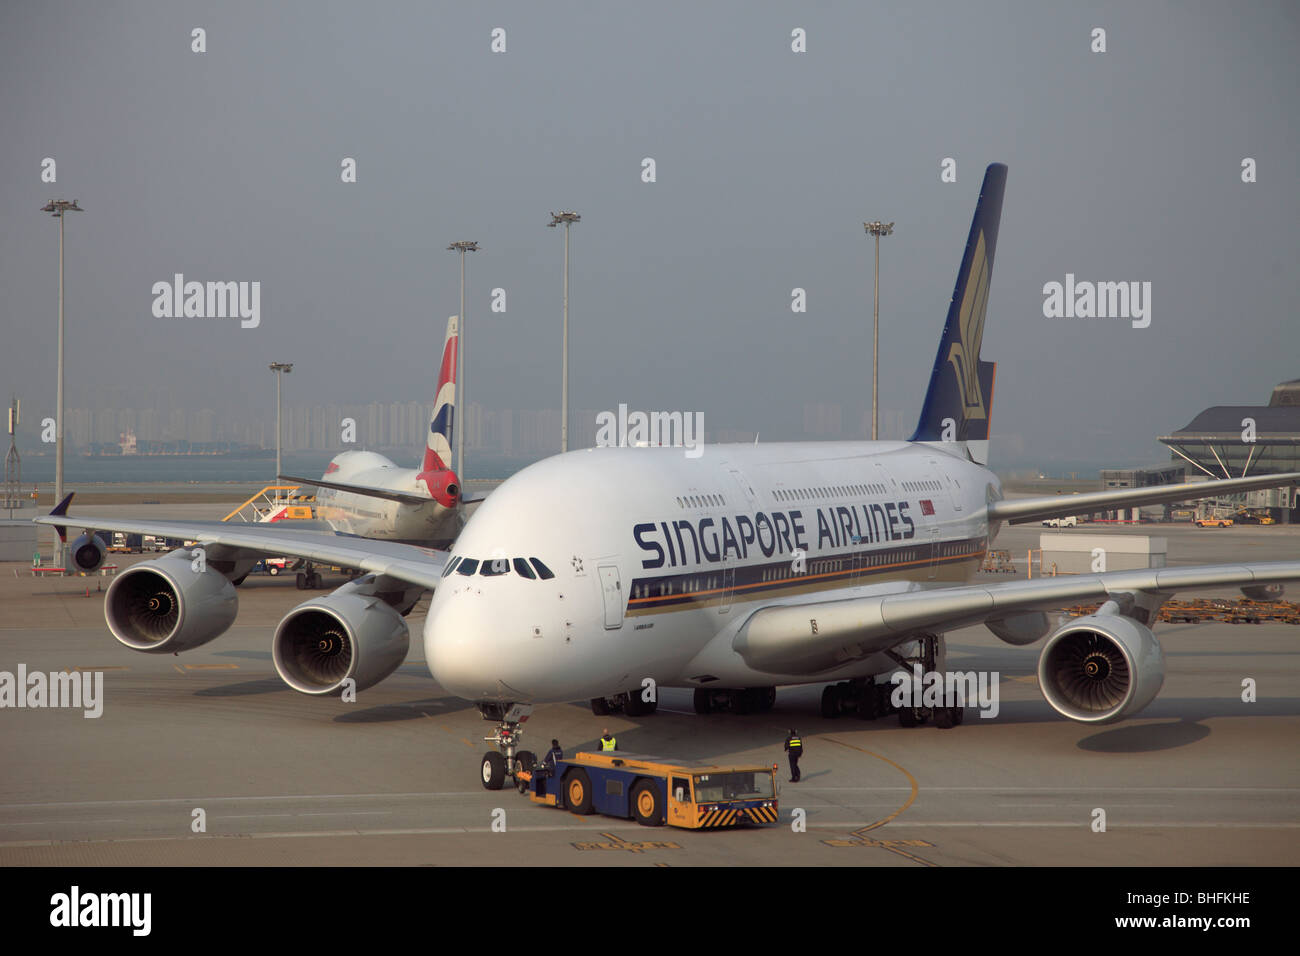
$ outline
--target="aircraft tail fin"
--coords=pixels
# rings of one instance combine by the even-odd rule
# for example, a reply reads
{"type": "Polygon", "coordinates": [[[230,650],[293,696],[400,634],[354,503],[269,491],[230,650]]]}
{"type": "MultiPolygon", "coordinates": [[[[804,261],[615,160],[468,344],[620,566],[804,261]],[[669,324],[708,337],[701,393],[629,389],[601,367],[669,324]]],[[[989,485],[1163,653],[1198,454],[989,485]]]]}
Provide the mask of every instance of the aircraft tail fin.
{"type": "Polygon", "coordinates": [[[994,163],[987,167],[918,425],[910,441],[963,442],[971,459],[987,465],[987,448],[996,363],[981,361],[980,352],[1007,172],[1006,164],[994,163]]]}
{"type": "Polygon", "coordinates": [[[459,316],[451,316],[448,320],[441,360],[435,403],[427,437],[427,441],[421,471],[447,470],[451,459],[451,444],[453,436],[456,401],[456,378],[459,335],[459,316]]]}

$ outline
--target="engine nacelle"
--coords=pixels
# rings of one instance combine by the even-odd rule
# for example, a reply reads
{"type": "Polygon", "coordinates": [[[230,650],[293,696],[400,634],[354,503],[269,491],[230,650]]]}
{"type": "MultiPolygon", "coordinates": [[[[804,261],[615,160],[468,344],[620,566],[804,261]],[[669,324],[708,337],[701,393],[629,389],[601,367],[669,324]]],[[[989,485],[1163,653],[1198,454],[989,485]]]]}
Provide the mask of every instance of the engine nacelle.
{"type": "Polygon", "coordinates": [[[1023,646],[1031,644],[1039,640],[1051,630],[1051,623],[1045,611],[1032,611],[985,622],[990,631],[1003,641],[1016,646],[1023,646]]]}
{"type": "Polygon", "coordinates": [[[1071,719],[1089,723],[1105,723],[1115,721],[1139,712],[1154,698],[1163,684],[1164,664],[1162,651],[1153,633],[1146,627],[1130,618],[1117,614],[1099,613],[1070,621],[1049,638],[1040,656],[1038,674],[1040,687],[1049,704],[1058,712],[1071,719]]]}
{"type": "Polygon", "coordinates": [[[70,554],[70,562],[75,570],[84,573],[91,573],[99,569],[104,563],[107,553],[107,548],[103,540],[96,534],[86,531],[73,542],[69,550],[70,554]]]}
{"type": "Polygon", "coordinates": [[[278,625],[273,640],[273,659],[277,672],[290,687],[305,694],[323,695],[338,692],[347,678],[354,679],[356,691],[372,686],[396,670],[405,660],[409,647],[409,632],[405,621],[399,612],[377,593],[373,575],[346,584],[327,596],[307,601],[290,612],[278,625]]]}
{"type": "Polygon", "coordinates": [[[105,599],[105,618],[114,637],[129,648],[149,653],[174,653],[201,646],[225,632],[234,622],[238,609],[238,600],[232,584],[221,572],[210,567],[198,571],[189,552],[182,548],[156,560],[139,563],[121,572],[109,587],[105,599]]]}

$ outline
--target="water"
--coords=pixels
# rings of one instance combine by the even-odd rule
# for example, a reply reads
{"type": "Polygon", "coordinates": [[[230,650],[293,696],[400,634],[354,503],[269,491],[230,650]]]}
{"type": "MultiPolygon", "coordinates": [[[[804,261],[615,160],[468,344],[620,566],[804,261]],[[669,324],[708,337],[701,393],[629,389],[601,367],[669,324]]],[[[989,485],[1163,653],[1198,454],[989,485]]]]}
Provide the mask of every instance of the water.
{"type": "MultiPolygon", "coordinates": [[[[176,485],[227,482],[275,484],[275,457],[250,459],[202,456],[163,457],[149,456],[114,456],[89,458],[79,455],[66,454],[64,464],[65,484],[167,484],[176,485]]],[[[282,468],[285,474],[313,477],[321,476],[336,451],[285,452],[282,457],[282,468]]],[[[472,457],[467,453],[472,478],[506,478],[532,460],[520,460],[488,455],[472,457]]],[[[29,490],[33,484],[53,485],[55,472],[55,455],[23,457],[22,464],[22,486],[29,490]]],[[[416,467],[420,459],[409,449],[381,451],[400,467],[416,467]]]]}

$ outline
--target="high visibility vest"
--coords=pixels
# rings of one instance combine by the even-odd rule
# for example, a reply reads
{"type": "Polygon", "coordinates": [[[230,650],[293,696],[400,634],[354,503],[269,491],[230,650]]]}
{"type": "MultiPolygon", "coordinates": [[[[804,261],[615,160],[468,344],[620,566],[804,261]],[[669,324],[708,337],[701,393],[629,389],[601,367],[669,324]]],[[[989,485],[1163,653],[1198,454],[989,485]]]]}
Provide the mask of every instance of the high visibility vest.
{"type": "Polygon", "coordinates": [[[802,747],[801,739],[797,737],[790,738],[789,745],[790,749],[801,749],[802,747]]]}
{"type": "Polygon", "coordinates": [[[600,741],[602,751],[611,751],[616,750],[616,738],[610,737],[609,739],[602,737],[600,741]]]}

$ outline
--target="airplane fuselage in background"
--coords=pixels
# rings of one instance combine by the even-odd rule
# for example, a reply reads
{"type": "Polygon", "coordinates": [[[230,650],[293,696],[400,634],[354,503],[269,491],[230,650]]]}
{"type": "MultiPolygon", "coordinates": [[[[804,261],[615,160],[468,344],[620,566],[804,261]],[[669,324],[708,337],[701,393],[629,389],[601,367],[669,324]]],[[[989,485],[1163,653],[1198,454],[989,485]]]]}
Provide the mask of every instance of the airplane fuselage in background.
{"type": "Polygon", "coordinates": [[[367,451],[349,451],[336,455],[324,477],[331,480],[385,489],[428,499],[420,504],[397,501],[322,487],[317,490],[316,515],[339,533],[380,540],[425,544],[455,539],[460,520],[456,508],[445,505],[432,497],[417,468],[401,468],[383,455],[367,451]]]}
{"type": "Polygon", "coordinates": [[[706,446],[702,458],[689,459],[681,448],[613,448],[576,451],[539,462],[504,482],[480,507],[457,539],[448,573],[434,595],[423,633],[428,667],[447,690],[474,701],[555,702],[611,695],[640,687],[646,677],[665,687],[738,687],[817,682],[887,673],[898,663],[882,653],[813,674],[774,673],[753,669],[732,646],[740,625],[759,607],[871,595],[966,583],[979,567],[991,535],[985,504],[1002,496],[993,472],[926,442],[827,442],[706,446]],[[546,580],[533,569],[535,557],[555,576],[546,580]],[[479,561],[471,574],[459,558],[479,561]]]}

